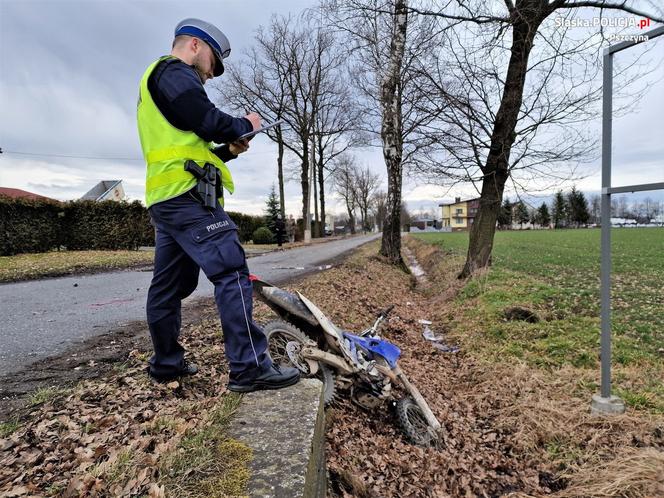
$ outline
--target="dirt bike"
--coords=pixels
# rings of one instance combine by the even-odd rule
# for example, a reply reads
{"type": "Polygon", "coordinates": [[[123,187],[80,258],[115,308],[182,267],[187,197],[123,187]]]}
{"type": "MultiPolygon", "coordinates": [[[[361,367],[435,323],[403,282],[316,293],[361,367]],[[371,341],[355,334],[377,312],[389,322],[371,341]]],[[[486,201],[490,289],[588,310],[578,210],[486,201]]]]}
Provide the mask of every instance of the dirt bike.
{"type": "Polygon", "coordinates": [[[280,318],[265,325],[264,330],[268,340],[270,357],[277,363],[299,368],[303,376],[319,378],[323,383],[323,395],[325,407],[335,402],[338,391],[348,392],[351,400],[361,408],[371,411],[390,403],[395,405],[398,424],[411,443],[427,446],[436,445],[440,438],[441,425],[416,387],[410,382],[397,363],[401,353],[397,346],[379,337],[378,329],[394,306],[390,307],[379,314],[373,326],[358,334],[353,334],[334,325],[318,307],[299,292],[292,293],[270,284],[251,274],[255,295],[269,306],[280,318]],[[392,385],[401,385],[409,396],[396,398],[392,385]]]}

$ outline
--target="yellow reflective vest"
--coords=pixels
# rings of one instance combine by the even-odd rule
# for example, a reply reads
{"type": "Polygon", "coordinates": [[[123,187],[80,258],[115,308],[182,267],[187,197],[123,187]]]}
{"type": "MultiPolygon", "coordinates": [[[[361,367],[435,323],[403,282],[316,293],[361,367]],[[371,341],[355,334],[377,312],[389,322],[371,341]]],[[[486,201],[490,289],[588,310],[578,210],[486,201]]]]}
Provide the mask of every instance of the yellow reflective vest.
{"type": "Polygon", "coordinates": [[[191,159],[203,167],[205,163],[211,163],[220,170],[223,187],[231,194],[235,190],[230,172],[224,162],[211,151],[212,143],[207,142],[191,131],[183,131],[170,124],[155,104],[148,88],[148,79],[158,63],[173,56],[166,56],[160,58],[149,66],[141,79],[137,112],[138,129],[143,155],[147,164],[146,177],[146,207],[175,197],[191,189],[197,183],[192,174],[184,170],[184,163],[191,159]]]}

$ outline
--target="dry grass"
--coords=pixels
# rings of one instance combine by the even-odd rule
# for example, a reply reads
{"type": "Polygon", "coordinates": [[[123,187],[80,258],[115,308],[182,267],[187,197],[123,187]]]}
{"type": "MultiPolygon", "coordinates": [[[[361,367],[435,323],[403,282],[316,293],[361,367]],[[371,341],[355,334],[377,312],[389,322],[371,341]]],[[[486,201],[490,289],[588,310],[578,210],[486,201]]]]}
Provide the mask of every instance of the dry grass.
{"type": "Polygon", "coordinates": [[[623,498],[660,497],[664,496],[664,452],[653,448],[625,448],[617,453],[613,459],[604,465],[593,468],[592,471],[578,472],[573,476],[573,485],[555,495],[559,498],[596,498],[619,497],[623,498]]]}
{"type": "MultiPolygon", "coordinates": [[[[475,389],[463,389],[468,402],[493,415],[496,427],[513,435],[518,453],[536,461],[549,462],[550,467],[565,488],[551,495],[561,498],[582,497],[589,498],[612,497],[651,498],[664,496],[664,417],[659,413],[630,409],[623,415],[611,417],[595,417],[590,414],[590,398],[597,390],[599,371],[567,365],[556,368],[541,368],[509,355],[487,354],[487,339],[480,319],[475,323],[459,323],[459,306],[477,307],[477,316],[481,315],[481,304],[473,295],[482,296],[482,286],[486,284],[486,274],[460,284],[456,277],[460,264],[458,259],[420,241],[408,239],[407,243],[435,285],[426,291],[436,308],[436,318],[448,324],[452,335],[478,364],[477,375],[468,381],[475,389]],[[468,299],[468,285],[477,288],[468,299]],[[488,391],[495,392],[495,398],[485,399],[488,391]]],[[[648,374],[632,365],[614,369],[614,375],[630,378],[639,383],[648,374]]],[[[510,498],[528,498],[529,494],[511,493],[510,498]]]]}

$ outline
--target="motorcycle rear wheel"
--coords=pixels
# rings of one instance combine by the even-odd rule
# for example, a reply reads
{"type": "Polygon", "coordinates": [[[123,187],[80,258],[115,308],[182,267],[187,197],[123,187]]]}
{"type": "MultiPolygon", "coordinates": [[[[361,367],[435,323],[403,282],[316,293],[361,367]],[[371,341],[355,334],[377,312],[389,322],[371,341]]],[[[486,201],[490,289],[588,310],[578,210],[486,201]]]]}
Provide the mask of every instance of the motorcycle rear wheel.
{"type": "Polygon", "coordinates": [[[326,407],[334,402],[336,393],[334,373],[332,369],[326,365],[319,362],[319,368],[317,373],[312,376],[307,362],[303,359],[293,358],[293,351],[290,356],[286,348],[289,343],[299,343],[301,346],[312,342],[303,332],[293,325],[282,320],[274,320],[265,325],[263,329],[268,341],[268,351],[272,359],[275,363],[292,367],[298,368],[304,376],[317,378],[323,382],[323,393],[324,403],[326,407]]]}
{"type": "Polygon", "coordinates": [[[434,446],[436,443],[436,436],[434,432],[430,427],[423,412],[412,397],[404,397],[396,401],[396,413],[398,424],[406,436],[409,442],[421,446],[434,446]]]}

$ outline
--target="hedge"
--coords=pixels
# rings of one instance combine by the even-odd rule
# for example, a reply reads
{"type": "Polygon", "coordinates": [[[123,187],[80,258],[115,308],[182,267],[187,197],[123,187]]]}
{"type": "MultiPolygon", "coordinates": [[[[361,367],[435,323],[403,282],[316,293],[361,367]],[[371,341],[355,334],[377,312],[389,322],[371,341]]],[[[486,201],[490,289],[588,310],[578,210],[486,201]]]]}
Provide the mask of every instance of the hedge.
{"type": "Polygon", "coordinates": [[[265,225],[265,220],[263,216],[259,216],[249,215],[237,212],[230,212],[229,210],[228,214],[238,227],[239,240],[244,243],[252,240],[253,234],[257,229],[265,225]]]}
{"type": "Polygon", "coordinates": [[[154,245],[154,228],[150,223],[149,215],[146,209],[139,201],[128,202],[104,201],[100,202],[92,201],[73,201],[64,204],[64,214],[62,226],[63,232],[67,234],[65,240],[60,244],[71,250],[98,250],[102,249],[111,250],[125,249],[134,250],[142,246],[149,246],[154,245]]]}
{"type": "MultiPolygon", "coordinates": [[[[6,256],[21,253],[47,252],[54,249],[83,250],[102,250],[137,249],[141,246],[154,246],[154,228],[150,223],[148,210],[138,201],[126,202],[105,201],[101,202],[80,200],[63,202],[42,199],[36,200],[21,198],[15,199],[0,195],[0,255],[6,256]]],[[[264,224],[264,218],[235,212],[227,212],[238,227],[240,240],[244,242],[250,241],[255,230],[264,224]]]]}
{"type": "Polygon", "coordinates": [[[138,200],[130,203],[110,201],[99,202],[78,200],[64,203],[50,200],[33,200],[0,196],[0,255],[11,255],[21,253],[45,252],[55,249],[83,250],[102,249],[114,250],[121,249],[136,249],[143,245],[154,245],[154,228],[150,225],[148,212],[138,200]]]}
{"type": "Polygon", "coordinates": [[[10,255],[28,252],[43,252],[59,246],[63,232],[61,227],[64,213],[62,204],[56,201],[40,200],[16,199],[0,196],[0,255],[10,255]]]}

